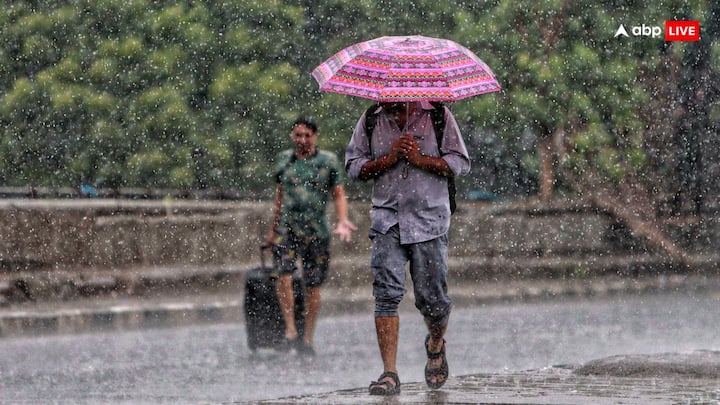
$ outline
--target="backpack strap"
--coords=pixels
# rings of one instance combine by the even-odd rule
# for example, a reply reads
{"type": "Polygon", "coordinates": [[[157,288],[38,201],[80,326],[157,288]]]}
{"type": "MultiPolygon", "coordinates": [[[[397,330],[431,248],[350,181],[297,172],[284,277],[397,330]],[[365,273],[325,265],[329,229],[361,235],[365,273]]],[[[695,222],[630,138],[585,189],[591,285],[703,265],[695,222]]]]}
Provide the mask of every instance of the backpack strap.
{"type": "MultiPolygon", "coordinates": [[[[439,155],[442,155],[440,150],[444,134],[445,120],[445,109],[442,102],[431,102],[434,108],[431,112],[432,123],[434,128],[439,155]]],[[[449,201],[451,214],[455,212],[457,207],[456,200],[456,196],[457,192],[454,177],[448,177],[448,187],[449,201]]]]}
{"type": "Polygon", "coordinates": [[[365,129],[371,154],[372,154],[372,136],[377,122],[377,118],[379,114],[378,107],[379,109],[379,104],[376,103],[367,108],[365,115],[365,129]]]}
{"type": "Polygon", "coordinates": [[[444,106],[442,102],[431,102],[434,108],[430,113],[435,134],[437,143],[438,151],[440,151],[440,148],[444,134],[445,120],[445,115],[444,106]]]}
{"type": "Polygon", "coordinates": [[[294,152],[293,151],[290,155],[290,156],[283,166],[280,168],[276,174],[276,182],[279,183],[282,176],[287,169],[295,162],[297,158],[294,152]]]}

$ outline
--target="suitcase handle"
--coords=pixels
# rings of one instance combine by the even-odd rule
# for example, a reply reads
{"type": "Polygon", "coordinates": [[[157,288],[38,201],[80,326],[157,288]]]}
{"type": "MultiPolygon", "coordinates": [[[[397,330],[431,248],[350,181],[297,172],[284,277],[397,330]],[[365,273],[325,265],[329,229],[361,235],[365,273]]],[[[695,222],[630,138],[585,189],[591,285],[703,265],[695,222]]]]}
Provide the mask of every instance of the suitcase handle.
{"type": "Polygon", "coordinates": [[[265,252],[270,249],[272,248],[272,244],[268,243],[262,243],[260,246],[260,254],[261,264],[262,268],[265,268],[265,252]]]}

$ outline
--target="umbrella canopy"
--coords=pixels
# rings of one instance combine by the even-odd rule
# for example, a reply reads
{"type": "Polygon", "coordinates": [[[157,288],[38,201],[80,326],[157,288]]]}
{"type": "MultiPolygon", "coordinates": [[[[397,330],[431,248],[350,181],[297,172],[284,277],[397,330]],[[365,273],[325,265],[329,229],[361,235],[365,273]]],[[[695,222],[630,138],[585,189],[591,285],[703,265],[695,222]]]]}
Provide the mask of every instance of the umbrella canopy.
{"type": "Polygon", "coordinates": [[[341,50],[314,69],[312,74],[320,86],[320,90],[356,96],[380,102],[431,101],[455,101],[484,93],[500,91],[500,86],[488,65],[468,49],[450,40],[420,36],[386,36],[353,45],[341,50]]]}

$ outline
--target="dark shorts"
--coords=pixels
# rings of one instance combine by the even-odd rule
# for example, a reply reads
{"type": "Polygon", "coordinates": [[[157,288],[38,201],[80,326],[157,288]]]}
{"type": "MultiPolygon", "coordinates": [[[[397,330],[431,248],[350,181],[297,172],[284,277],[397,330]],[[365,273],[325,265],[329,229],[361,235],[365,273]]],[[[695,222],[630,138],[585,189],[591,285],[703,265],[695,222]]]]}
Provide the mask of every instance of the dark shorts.
{"type": "Polygon", "coordinates": [[[373,294],[375,298],[375,317],[397,316],[399,304],[406,292],[406,263],[410,263],[410,270],[415,298],[415,305],[429,323],[443,325],[447,323],[451,308],[451,303],[447,289],[447,276],[448,240],[446,235],[424,242],[405,245],[400,244],[399,229],[395,225],[385,234],[371,230],[372,250],[371,266],[373,273],[373,294]]]}
{"type": "Polygon", "coordinates": [[[330,240],[321,238],[298,238],[293,233],[288,233],[275,245],[273,251],[274,263],[280,275],[296,273],[297,269],[297,260],[301,258],[302,264],[304,285],[308,287],[317,287],[323,284],[327,277],[329,266],[329,248],[330,240]]]}

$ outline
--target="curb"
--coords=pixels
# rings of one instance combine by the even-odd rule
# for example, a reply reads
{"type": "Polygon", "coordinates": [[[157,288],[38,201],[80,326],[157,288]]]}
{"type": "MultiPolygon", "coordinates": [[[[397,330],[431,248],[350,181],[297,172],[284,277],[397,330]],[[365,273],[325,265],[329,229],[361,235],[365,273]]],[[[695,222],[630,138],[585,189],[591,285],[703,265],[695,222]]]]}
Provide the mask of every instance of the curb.
{"type": "Polygon", "coordinates": [[[204,302],[193,302],[177,300],[162,302],[118,302],[108,301],[89,303],[88,307],[82,307],[82,302],[75,303],[71,306],[66,304],[55,308],[44,307],[30,309],[4,310],[0,315],[0,337],[34,336],[48,334],[64,334],[96,332],[114,330],[134,330],[146,328],[169,327],[205,323],[234,322],[242,320],[242,300],[212,300],[204,302]]]}
{"type": "MultiPolygon", "coordinates": [[[[130,297],[119,299],[108,298],[39,303],[7,307],[0,310],[0,338],[54,334],[88,333],[104,331],[134,330],[146,328],[171,327],[198,324],[227,323],[244,323],[244,291],[239,289],[219,294],[201,294],[184,296],[130,297]]],[[[471,285],[460,283],[449,287],[455,305],[467,306],[517,301],[534,301],[614,296],[624,294],[649,294],[685,291],[716,291],[720,297],[720,277],[678,275],[652,277],[631,280],[619,277],[608,277],[584,280],[526,280],[514,282],[484,282],[471,285]]],[[[369,314],[374,306],[370,285],[356,288],[327,288],[323,290],[323,315],[364,312],[369,314]]],[[[403,301],[403,305],[412,305],[412,290],[403,301]]]]}

